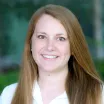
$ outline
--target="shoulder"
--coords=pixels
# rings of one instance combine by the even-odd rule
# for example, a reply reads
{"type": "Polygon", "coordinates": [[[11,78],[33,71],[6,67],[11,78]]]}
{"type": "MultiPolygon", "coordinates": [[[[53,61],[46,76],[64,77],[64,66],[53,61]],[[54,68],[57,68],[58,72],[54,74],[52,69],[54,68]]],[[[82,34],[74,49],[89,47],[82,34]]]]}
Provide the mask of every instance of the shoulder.
{"type": "Polygon", "coordinates": [[[14,94],[17,86],[17,83],[15,83],[10,85],[6,87],[5,87],[1,95],[1,104],[10,104],[12,100],[14,94]]]}
{"type": "Polygon", "coordinates": [[[103,103],[101,104],[104,104],[104,86],[103,84],[102,91],[102,101],[103,103]]]}

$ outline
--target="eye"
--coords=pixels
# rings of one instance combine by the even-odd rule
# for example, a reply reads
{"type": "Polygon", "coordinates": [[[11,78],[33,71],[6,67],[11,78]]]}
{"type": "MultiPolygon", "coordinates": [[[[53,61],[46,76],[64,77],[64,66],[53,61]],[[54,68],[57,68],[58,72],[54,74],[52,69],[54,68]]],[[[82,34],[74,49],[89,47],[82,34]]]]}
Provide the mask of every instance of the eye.
{"type": "Polygon", "coordinates": [[[67,40],[63,37],[58,37],[57,41],[58,40],[60,41],[64,41],[67,40]]]}
{"type": "Polygon", "coordinates": [[[42,39],[46,38],[45,37],[44,35],[38,35],[37,38],[42,39]]]}

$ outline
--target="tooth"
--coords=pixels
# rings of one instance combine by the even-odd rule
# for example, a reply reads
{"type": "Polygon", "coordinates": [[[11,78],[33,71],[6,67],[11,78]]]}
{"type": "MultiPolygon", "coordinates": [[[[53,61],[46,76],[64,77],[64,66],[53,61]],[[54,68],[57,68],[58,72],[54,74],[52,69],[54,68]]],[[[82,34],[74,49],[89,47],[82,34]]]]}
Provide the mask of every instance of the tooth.
{"type": "Polygon", "coordinates": [[[58,56],[53,56],[43,55],[43,57],[48,58],[56,58],[58,56]]]}

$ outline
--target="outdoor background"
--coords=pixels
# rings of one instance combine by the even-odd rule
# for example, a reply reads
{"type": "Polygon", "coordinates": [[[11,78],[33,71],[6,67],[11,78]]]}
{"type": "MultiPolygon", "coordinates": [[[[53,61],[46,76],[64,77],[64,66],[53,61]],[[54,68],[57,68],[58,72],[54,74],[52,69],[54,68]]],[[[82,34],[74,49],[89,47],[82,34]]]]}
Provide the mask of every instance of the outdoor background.
{"type": "Polygon", "coordinates": [[[75,14],[79,21],[81,25],[85,35],[91,54],[97,70],[103,80],[104,80],[104,34],[104,10],[103,12],[104,4],[104,0],[0,0],[0,93],[1,93],[4,87],[12,83],[14,83],[18,81],[18,79],[20,68],[19,66],[21,65],[22,55],[23,52],[25,39],[29,22],[30,19],[33,13],[39,8],[44,5],[49,4],[58,4],[64,6],[68,8],[75,14]]]}

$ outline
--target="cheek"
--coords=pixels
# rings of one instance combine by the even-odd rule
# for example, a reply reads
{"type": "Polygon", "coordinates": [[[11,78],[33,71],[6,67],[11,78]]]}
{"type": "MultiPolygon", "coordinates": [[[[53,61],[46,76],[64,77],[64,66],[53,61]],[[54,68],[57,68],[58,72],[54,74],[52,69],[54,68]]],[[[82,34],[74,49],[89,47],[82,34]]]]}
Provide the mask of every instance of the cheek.
{"type": "Polygon", "coordinates": [[[39,45],[34,43],[33,45],[32,43],[32,55],[35,62],[37,63],[38,56],[39,52],[39,45]]]}
{"type": "Polygon", "coordinates": [[[60,49],[61,53],[66,56],[66,55],[69,56],[70,56],[71,52],[70,54],[70,47],[68,43],[67,45],[61,46],[60,49]]]}
{"type": "Polygon", "coordinates": [[[44,46],[44,44],[42,42],[36,41],[32,43],[32,50],[34,54],[38,54],[44,46]]]}
{"type": "Polygon", "coordinates": [[[32,41],[32,46],[31,44],[32,52],[33,58],[36,54],[38,49],[38,44],[35,43],[37,42],[32,41]]]}
{"type": "Polygon", "coordinates": [[[37,49],[39,47],[39,43],[35,38],[32,42],[32,49],[37,49]]]}

